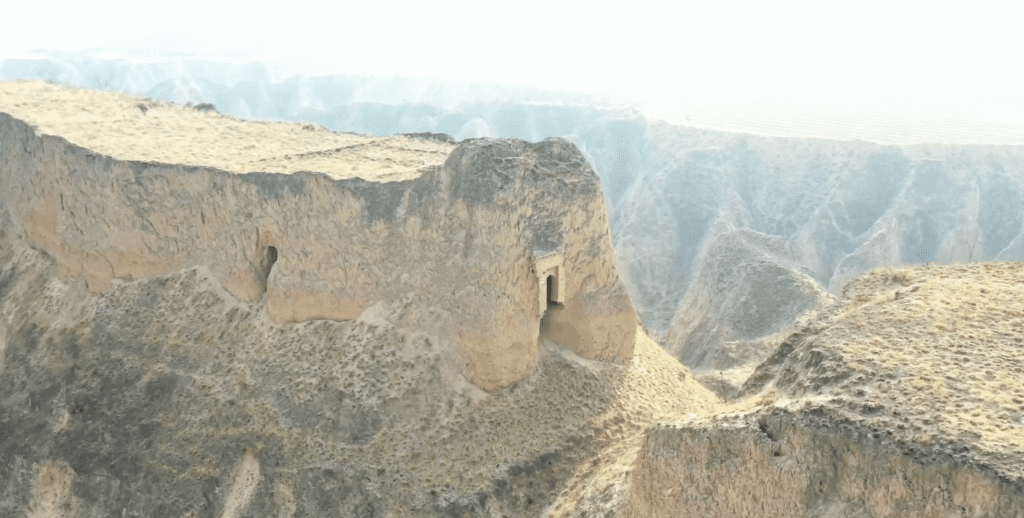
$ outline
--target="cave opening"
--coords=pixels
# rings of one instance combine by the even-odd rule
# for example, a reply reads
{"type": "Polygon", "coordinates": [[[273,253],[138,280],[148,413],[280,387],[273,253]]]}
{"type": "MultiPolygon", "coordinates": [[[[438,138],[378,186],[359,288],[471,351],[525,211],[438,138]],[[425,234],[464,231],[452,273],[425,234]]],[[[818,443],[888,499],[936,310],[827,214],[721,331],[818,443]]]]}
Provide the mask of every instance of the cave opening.
{"type": "Polygon", "coordinates": [[[278,259],[278,249],[274,246],[268,246],[266,254],[266,267],[265,271],[266,277],[269,277],[272,268],[278,259]]]}

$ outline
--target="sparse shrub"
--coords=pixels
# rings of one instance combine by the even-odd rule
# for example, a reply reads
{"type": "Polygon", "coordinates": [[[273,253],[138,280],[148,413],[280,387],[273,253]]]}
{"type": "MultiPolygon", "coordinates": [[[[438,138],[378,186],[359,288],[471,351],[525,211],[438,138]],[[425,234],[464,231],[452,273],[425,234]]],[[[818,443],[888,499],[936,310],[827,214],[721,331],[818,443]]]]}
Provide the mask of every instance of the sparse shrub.
{"type": "Polygon", "coordinates": [[[908,273],[905,271],[898,271],[893,272],[891,276],[890,283],[898,283],[904,285],[910,284],[910,279],[908,273]]]}

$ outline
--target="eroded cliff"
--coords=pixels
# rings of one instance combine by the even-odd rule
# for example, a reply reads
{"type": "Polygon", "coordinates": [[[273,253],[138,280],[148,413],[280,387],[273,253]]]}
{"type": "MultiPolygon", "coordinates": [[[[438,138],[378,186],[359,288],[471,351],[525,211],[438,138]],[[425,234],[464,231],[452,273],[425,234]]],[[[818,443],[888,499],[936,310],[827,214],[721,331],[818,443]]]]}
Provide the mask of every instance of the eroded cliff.
{"type": "Polygon", "coordinates": [[[811,516],[934,517],[957,516],[998,517],[1024,514],[1023,428],[1024,392],[1018,373],[1024,365],[1024,269],[1020,263],[986,263],[876,270],[845,286],[843,302],[788,338],[752,375],[741,391],[743,398],[712,418],[667,421],[649,431],[636,464],[630,503],[630,516],[811,516]]]}
{"type": "Polygon", "coordinates": [[[36,82],[0,83],[0,501],[0,514],[40,516],[537,516],[556,506],[570,513],[588,494],[568,491],[569,480],[582,480],[587,488],[614,485],[622,473],[616,458],[599,458],[601,449],[629,434],[635,447],[644,424],[675,412],[705,412],[711,396],[644,335],[615,268],[601,184],[576,148],[565,141],[472,140],[457,145],[441,135],[370,137],[334,133],[297,124],[245,123],[215,113],[126,96],[77,90],[36,82]],[[686,397],[646,404],[619,392],[657,363],[660,383],[686,397]],[[590,485],[595,467],[605,476],[590,485]]]}
{"type": "MultiPolygon", "coordinates": [[[[748,182],[743,195],[761,208],[699,219],[713,226],[709,235],[679,219],[673,231],[695,252],[660,284],[665,290],[687,289],[670,335],[674,353],[703,368],[699,376],[729,398],[722,403],[641,328],[615,267],[602,189],[583,154],[568,141],[469,140],[458,143],[443,135],[365,136],[335,133],[310,125],[240,122],[217,113],[137,98],[25,82],[0,84],[0,512],[14,516],[475,516],[1012,516],[1022,513],[1020,344],[1024,343],[1022,276],[1019,262],[878,270],[848,284],[838,305],[814,282],[842,277],[915,251],[924,260],[946,253],[961,260],[970,228],[947,221],[937,241],[924,216],[914,221],[919,242],[899,252],[894,236],[910,228],[904,219],[859,202],[854,177],[794,176],[774,187],[748,182]],[[826,215],[853,240],[833,251],[831,234],[795,224],[802,213],[824,214],[785,192],[809,190],[833,195],[826,215]],[[795,214],[758,230],[743,226],[785,205],[795,214]],[[675,286],[676,273],[692,266],[696,275],[675,286]],[[861,252],[840,257],[855,240],[861,252]]],[[[929,147],[895,200],[949,203],[930,177],[972,186],[970,173],[931,165],[929,147]]],[[[979,246],[1015,253],[1017,217],[1009,213],[997,231],[974,232],[979,246]]],[[[723,164],[715,153],[688,153],[679,186],[723,164]]],[[[648,223],[686,209],[670,192],[652,203],[648,223]]],[[[856,154],[882,176],[906,165],[891,152],[880,157],[856,154]]],[[[816,143],[836,152],[831,167],[844,161],[839,144],[816,143]]],[[[993,174],[980,196],[990,196],[1002,180],[993,174]]],[[[644,256],[654,263],[680,257],[672,252],[644,256]]],[[[965,168],[972,155],[947,167],[965,168]]]]}
{"type": "Polygon", "coordinates": [[[82,277],[93,292],[106,293],[114,279],[129,280],[205,265],[231,295],[249,303],[265,299],[270,318],[281,323],[318,319],[351,320],[375,305],[406,307],[394,317],[401,324],[460,343],[470,380],[488,390],[503,388],[529,374],[536,365],[544,283],[534,271],[536,259],[550,253],[560,254],[563,291],[557,299],[569,320],[556,318],[557,339],[588,358],[629,359],[636,316],[615,270],[600,184],[575,147],[558,139],[531,144],[520,141],[469,141],[457,147],[443,139],[359,137],[286,124],[252,124],[172,105],[31,82],[5,84],[8,114],[0,119],[5,172],[0,184],[10,208],[12,223],[23,230],[30,245],[54,257],[64,278],[82,277]]]}

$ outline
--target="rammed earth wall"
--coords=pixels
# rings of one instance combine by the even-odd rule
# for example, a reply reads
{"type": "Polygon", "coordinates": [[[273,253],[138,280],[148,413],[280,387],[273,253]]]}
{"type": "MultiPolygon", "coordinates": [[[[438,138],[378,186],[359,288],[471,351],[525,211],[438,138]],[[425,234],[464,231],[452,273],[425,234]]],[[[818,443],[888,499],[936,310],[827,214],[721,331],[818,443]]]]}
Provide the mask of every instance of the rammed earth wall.
{"type": "Polygon", "coordinates": [[[563,254],[564,305],[550,310],[543,327],[551,337],[586,357],[622,361],[631,357],[636,323],[635,311],[615,269],[606,208],[599,181],[575,146],[558,138],[533,144],[518,140],[470,140],[459,145],[442,165],[429,167],[417,179],[376,183],[358,178],[336,179],[316,172],[236,174],[219,169],[115,159],[78,146],[58,136],[42,135],[21,120],[0,112],[0,191],[14,228],[33,246],[56,259],[65,278],[83,278],[92,292],[105,293],[116,280],[132,280],[198,266],[207,266],[227,291],[244,302],[265,301],[268,314],[277,323],[354,319],[376,304],[387,308],[400,325],[456,341],[463,348],[466,377],[490,392],[505,387],[530,374],[536,368],[542,324],[536,302],[542,297],[532,258],[557,250],[563,254]]]}

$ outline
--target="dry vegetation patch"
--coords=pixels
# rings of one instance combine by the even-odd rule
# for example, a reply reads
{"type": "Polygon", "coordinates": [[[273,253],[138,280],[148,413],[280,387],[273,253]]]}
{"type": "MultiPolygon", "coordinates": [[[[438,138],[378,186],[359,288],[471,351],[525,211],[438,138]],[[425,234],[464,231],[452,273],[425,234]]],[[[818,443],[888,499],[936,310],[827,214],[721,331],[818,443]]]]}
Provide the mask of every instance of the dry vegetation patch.
{"type": "Polygon", "coordinates": [[[634,358],[628,368],[618,371],[614,397],[601,413],[593,417],[592,421],[595,431],[591,457],[582,462],[551,510],[549,518],[586,515],[587,511],[599,513],[620,507],[628,491],[632,470],[646,432],[656,421],[691,416],[695,418],[709,416],[717,406],[718,398],[699,383],[690,371],[662,348],[642,330],[638,329],[634,358]]]}
{"type": "Polygon", "coordinates": [[[855,420],[892,433],[900,440],[941,450],[963,460],[976,460],[995,468],[1002,476],[1019,480],[1024,474],[1016,460],[1024,454],[1024,349],[1024,263],[981,263],[971,264],[878,269],[857,279],[844,288],[845,302],[825,318],[793,336],[748,380],[745,393],[778,391],[786,398],[811,397],[855,420]]]}
{"type": "Polygon", "coordinates": [[[194,108],[156,100],[66,87],[35,80],[0,82],[0,113],[7,113],[32,125],[40,133],[61,137],[78,146],[119,159],[215,168],[234,173],[263,172],[271,173],[320,172],[335,178],[359,177],[372,181],[396,181],[419,177],[425,167],[441,164],[455,147],[454,143],[398,135],[383,137],[336,133],[320,127],[295,123],[243,121],[219,114],[211,104],[201,104],[194,108]]]}

